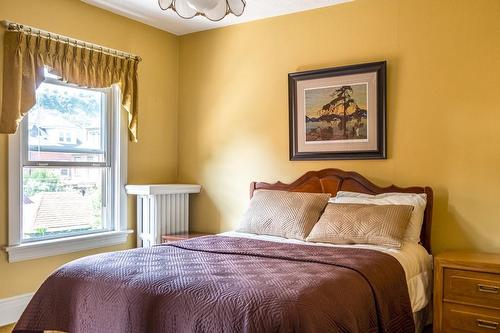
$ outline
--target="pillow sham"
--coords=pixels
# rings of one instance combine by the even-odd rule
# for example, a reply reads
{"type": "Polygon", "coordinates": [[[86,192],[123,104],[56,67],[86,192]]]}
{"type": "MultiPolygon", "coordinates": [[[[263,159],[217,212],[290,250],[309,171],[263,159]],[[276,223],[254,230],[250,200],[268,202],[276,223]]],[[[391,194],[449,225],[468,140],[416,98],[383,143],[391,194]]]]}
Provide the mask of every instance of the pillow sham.
{"type": "Polygon", "coordinates": [[[320,242],[338,244],[371,244],[399,248],[401,247],[403,238],[413,210],[413,206],[407,205],[381,205],[359,204],[345,204],[329,203],[320,219],[314,226],[306,240],[310,242],[320,242]]]}
{"type": "Polygon", "coordinates": [[[414,207],[411,218],[404,236],[404,241],[416,243],[420,243],[420,235],[424,218],[424,214],[427,202],[427,197],[425,193],[401,193],[397,192],[391,193],[385,193],[377,195],[373,195],[361,193],[344,191],[339,191],[336,197],[331,198],[329,202],[342,203],[369,204],[382,205],[410,205],[414,207]]]}
{"type": "Polygon", "coordinates": [[[237,231],[258,234],[269,235],[304,240],[307,236],[318,219],[328,202],[331,194],[319,193],[309,193],[267,190],[257,190],[254,194],[250,202],[249,207],[244,215],[239,228],[237,231]]]}

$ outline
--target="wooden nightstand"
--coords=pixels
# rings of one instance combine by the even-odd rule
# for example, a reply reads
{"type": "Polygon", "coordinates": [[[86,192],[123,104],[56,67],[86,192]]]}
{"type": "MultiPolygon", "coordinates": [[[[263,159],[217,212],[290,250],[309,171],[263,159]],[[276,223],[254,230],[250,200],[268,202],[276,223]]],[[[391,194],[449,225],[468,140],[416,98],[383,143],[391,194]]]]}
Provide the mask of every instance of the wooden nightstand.
{"type": "Polygon", "coordinates": [[[193,232],[189,233],[178,234],[168,235],[164,235],[160,238],[162,238],[162,243],[166,243],[178,241],[183,240],[200,237],[209,235],[213,235],[214,234],[206,233],[198,233],[193,232]]]}
{"type": "Polygon", "coordinates": [[[435,256],[434,266],[434,333],[465,332],[500,332],[500,255],[469,252],[448,252],[435,256]]]}

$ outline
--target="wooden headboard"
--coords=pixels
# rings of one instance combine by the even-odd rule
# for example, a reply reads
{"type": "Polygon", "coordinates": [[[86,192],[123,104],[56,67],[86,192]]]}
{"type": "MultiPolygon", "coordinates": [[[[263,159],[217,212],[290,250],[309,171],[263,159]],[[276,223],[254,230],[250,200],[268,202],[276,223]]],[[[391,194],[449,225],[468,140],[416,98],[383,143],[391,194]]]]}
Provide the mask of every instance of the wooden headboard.
{"type": "Polygon", "coordinates": [[[334,197],[338,191],[348,191],[372,194],[378,194],[392,192],[417,193],[425,193],[427,196],[427,205],[425,211],[423,225],[420,238],[423,246],[431,253],[431,233],[433,200],[433,190],[429,187],[418,187],[418,186],[402,188],[394,185],[387,187],[380,187],[374,184],[361,175],[355,172],[348,172],[338,169],[325,169],[318,171],[312,171],[308,172],[291,184],[286,184],[279,182],[272,184],[261,182],[251,182],[250,195],[252,197],[255,190],[262,189],[281,190],[298,192],[329,193],[334,197]]]}

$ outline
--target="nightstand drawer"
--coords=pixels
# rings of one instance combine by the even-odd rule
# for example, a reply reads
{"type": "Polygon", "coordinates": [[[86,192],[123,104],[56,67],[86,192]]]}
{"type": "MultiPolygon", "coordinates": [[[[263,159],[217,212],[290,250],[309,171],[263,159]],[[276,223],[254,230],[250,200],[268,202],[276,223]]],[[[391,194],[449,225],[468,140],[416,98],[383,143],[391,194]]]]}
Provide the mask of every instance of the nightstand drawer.
{"type": "Polygon", "coordinates": [[[463,270],[449,269],[444,269],[444,298],[445,300],[462,302],[474,305],[480,305],[500,309],[500,275],[491,273],[486,273],[463,270]]]}
{"type": "Polygon", "coordinates": [[[500,311],[457,304],[449,303],[444,303],[443,312],[443,332],[450,333],[455,332],[480,332],[500,332],[500,311]]]}

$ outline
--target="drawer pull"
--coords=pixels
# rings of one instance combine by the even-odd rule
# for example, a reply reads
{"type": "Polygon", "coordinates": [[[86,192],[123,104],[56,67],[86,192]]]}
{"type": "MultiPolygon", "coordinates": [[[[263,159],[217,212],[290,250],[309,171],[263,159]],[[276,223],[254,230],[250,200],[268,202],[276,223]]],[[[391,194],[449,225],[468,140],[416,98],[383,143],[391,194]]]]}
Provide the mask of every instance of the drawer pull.
{"type": "Polygon", "coordinates": [[[476,322],[478,327],[483,328],[495,330],[498,328],[499,324],[498,322],[489,321],[481,319],[477,319],[476,322]]]}
{"type": "Polygon", "coordinates": [[[481,292],[487,293],[498,294],[499,292],[499,288],[498,286],[490,285],[478,284],[478,291],[481,292]]]}

